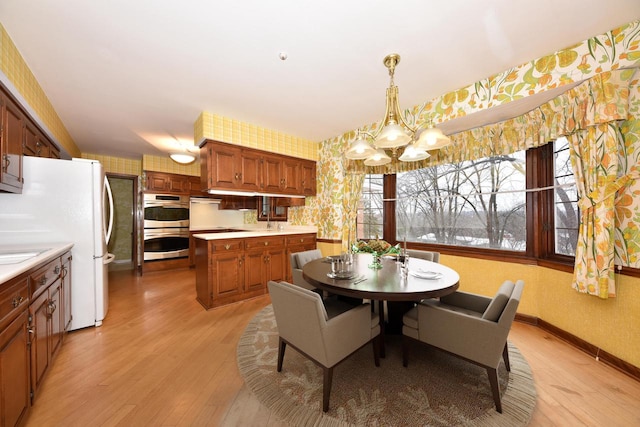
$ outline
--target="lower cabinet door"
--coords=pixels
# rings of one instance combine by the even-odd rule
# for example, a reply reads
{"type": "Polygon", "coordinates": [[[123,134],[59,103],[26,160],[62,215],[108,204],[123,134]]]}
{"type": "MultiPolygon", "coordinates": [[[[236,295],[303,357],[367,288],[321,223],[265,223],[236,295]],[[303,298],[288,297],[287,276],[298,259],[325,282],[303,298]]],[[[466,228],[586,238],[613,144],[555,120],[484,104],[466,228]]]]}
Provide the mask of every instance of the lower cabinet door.
{"type": "Polygon", "coordinates": [[[265,278],[266,274],[265,273],[267,266],[267,253],[263,250],[257,250],[245,251],[245,292],[264,290],[265,289],[266,283],[265,278]]]}
{"type": "Polygon", "coordinates": [[[29,359],[28,336],[28,314],[25,310],[6,328],[0,334],[0,420],[2,426],[14,426],[20,423],[25,417],[30,407],[29,396],[29,359]]]}
{"type": "Polygon", "coordinates": [[[31,323],[30,327],[32,332],[31,341],[31,388],[35,396],[39,388],[44,375],[49,365],[50,357],[50,312],[48,294],[48,290],[40,295],[30,306],[31,323]]]}
{"type": "Polygon", "coordinates": [[[291,264],[287,262],[287,253],[284,248],[277,250],[271,250],[268,255],[268,261],[269,269],[268,280],[271,280],[279,282],[287,279],[288,276],[287,271],[287,266],[291,264]]]}

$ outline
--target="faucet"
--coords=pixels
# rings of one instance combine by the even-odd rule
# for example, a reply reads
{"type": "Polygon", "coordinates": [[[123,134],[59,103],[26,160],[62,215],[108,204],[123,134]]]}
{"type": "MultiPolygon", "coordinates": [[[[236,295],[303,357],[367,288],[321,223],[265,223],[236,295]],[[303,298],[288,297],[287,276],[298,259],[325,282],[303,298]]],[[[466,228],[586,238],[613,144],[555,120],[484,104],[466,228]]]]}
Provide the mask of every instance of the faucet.
{"type": "Polygon", "coordinates": [[[272,225],[270,221],[270,214],[271,208],[270,199],[267,200],[269,200],[269,204],[267,206],[267,229],[271,229],[272,227],[272,225]]]}

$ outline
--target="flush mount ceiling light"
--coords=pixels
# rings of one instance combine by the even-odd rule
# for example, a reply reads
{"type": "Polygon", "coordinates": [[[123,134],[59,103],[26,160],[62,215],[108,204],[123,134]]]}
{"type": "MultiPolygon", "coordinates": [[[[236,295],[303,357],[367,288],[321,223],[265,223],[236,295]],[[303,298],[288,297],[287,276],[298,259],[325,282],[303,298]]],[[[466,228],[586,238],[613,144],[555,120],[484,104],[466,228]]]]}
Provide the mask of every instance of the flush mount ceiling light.
{"type": "Polygon", "coordinates": [[[185,142],[181,141],[176,138],[174,145],[178,148],[175,148],[169,152],[169,157],[174,161],[181,164],[188,164],[194,162],[196,158],[194,151],[197,152],[198,148],[185,142]]]}
{"type": "Polygon", "coordinates": [[[195,155],[187,151],[183,151],[185,152],[174,152],[169,154],[169,157],[174,161],[181,164],[188,164],[194,161],[195,161],[195,155]]]}
{"type": "Polygon", "coordinates": [[[403,118],[399,108],[398,89],[393,80],[395,68],[401,59],[399,54],[388,54],[383,61],[385,67],[389,70],[390,84],[386,91],[386,108],[385,115],[380,127],[376,133],[371,133],[358,129],[356,139],[345,152],[345,157],[352,160],[363,160],[366,166],[377,166],[389,163],[395,158],[404,162],[420,161],[431,156],[426,151],[440,149],[450,143],[450,139],[430,123],[428,127],[421,131],[408,125],[403,118]],[[406,147],[399,158],[397,151],[402,147],[406,147]],[[387,154],[386,150],[390,150],[391,155],[387,154]]]}

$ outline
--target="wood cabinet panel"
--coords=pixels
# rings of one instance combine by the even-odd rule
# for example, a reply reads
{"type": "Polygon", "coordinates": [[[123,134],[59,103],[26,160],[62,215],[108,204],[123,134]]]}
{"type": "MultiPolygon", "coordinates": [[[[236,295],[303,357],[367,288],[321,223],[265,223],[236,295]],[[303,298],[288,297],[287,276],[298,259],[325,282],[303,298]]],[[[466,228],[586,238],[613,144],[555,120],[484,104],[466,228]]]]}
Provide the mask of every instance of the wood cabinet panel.
{"type": "Polygon", "coordinates": [[[28,333],[28,316],[26,308],[21,313],[9,326],[0,331],[0,405],[2,416],[0,420],[2,426],[14,426],[19,424],[25,419],[30,407],[29,358],[28,333]]]}
{"type": "Polygon", "coordinates": [[[301,191],[303,195],[308,196],[316,195],[317,191],[316,176],[316,162],[312,161],[301,161],[301,181],[300,185],[301,191]]]}
{"type": "Polygon", "coordinates": [[[22,171],[22,149],[24,126],[24,118],[18,106],[0,90],[0,190],[14,192],[21,192],[23,180],[22,171]]]}
{"type": "Polygon", "coordinates": [[[150,171],[144,171],[145,181],[145,192],[172,194],[187,195],[192,193],[192,182],[198,179],[188,175],[174,174],[162,172],[150,171]]]}
{"type": "Polygon", "coordinates": [[[49,311],[49,297],[48,292],[43,292],[40,296],[31,303],[29,311],[30,315],[30,330],[32,331],[31,342],[31,388],[34,394],[34,398],[41,384],[43,377],[49,366],[49,363],[51,351],[49,335],[50,322],[49,311]]]}
{"type": "Polygon", "coordinates": [[[68,331],[71,323],[72,317],[71,305],[72,299],[72,271],[71,267],[72,263],[72,257],[70,252],[68,252],[62,256],[62,268],[61,277],[63,288],[63,301],[64,299],[63,308],[63,331],[68,331]]]}

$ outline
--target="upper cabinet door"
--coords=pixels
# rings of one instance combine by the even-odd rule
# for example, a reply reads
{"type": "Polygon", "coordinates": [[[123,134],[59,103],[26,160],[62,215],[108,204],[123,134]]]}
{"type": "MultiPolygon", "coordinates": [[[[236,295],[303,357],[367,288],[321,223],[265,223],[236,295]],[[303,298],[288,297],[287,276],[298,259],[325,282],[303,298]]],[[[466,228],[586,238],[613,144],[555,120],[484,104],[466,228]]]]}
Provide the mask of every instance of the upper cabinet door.
{"type": "Polygon", "coordinates": [[[234,146],[217,144],[209,153],[208,166],[210,167],[209,174],[209,188],[222,188],[235,189],[241,182],[241,149],[234,146]]]}
{"type": "Polygon", "coordinates": [[[283,178],[282,191],[287,194],[301,194],[302,192],[301,186],[300,169],[300,160],[293,158],[285,158],[283,161],[283,178]]]}
{"type": "Polygon", "coordinates": [[[22,172],[22,156],[24,132],[24,118],[18,106],[9,98],[0,92],[0,189],[5,191],[20,192],[22,188],[23,179],[22,172]]]}
{"type": "Polygon", "coordinates": [[[264,183],[263,191],[270,193],[283,193],[284,181],[283,164],[282,159],[278,156],[265,155],[263,163],[263,185],[264,183]]]}
{"type": "Polygon", "coordinates": [[[240,167],[238,189],[257,192],[261,191],[262,175],[262,156],[253,151],[246,150],[242,150],[241,153],[240,167]]]}
{"type": "Polygon", "coordinates": [[[312,161],[301,161],[301,184],[302,194],[306,196],[315,196],[317,192],[316,181],[316,162],[312,161]]]}

